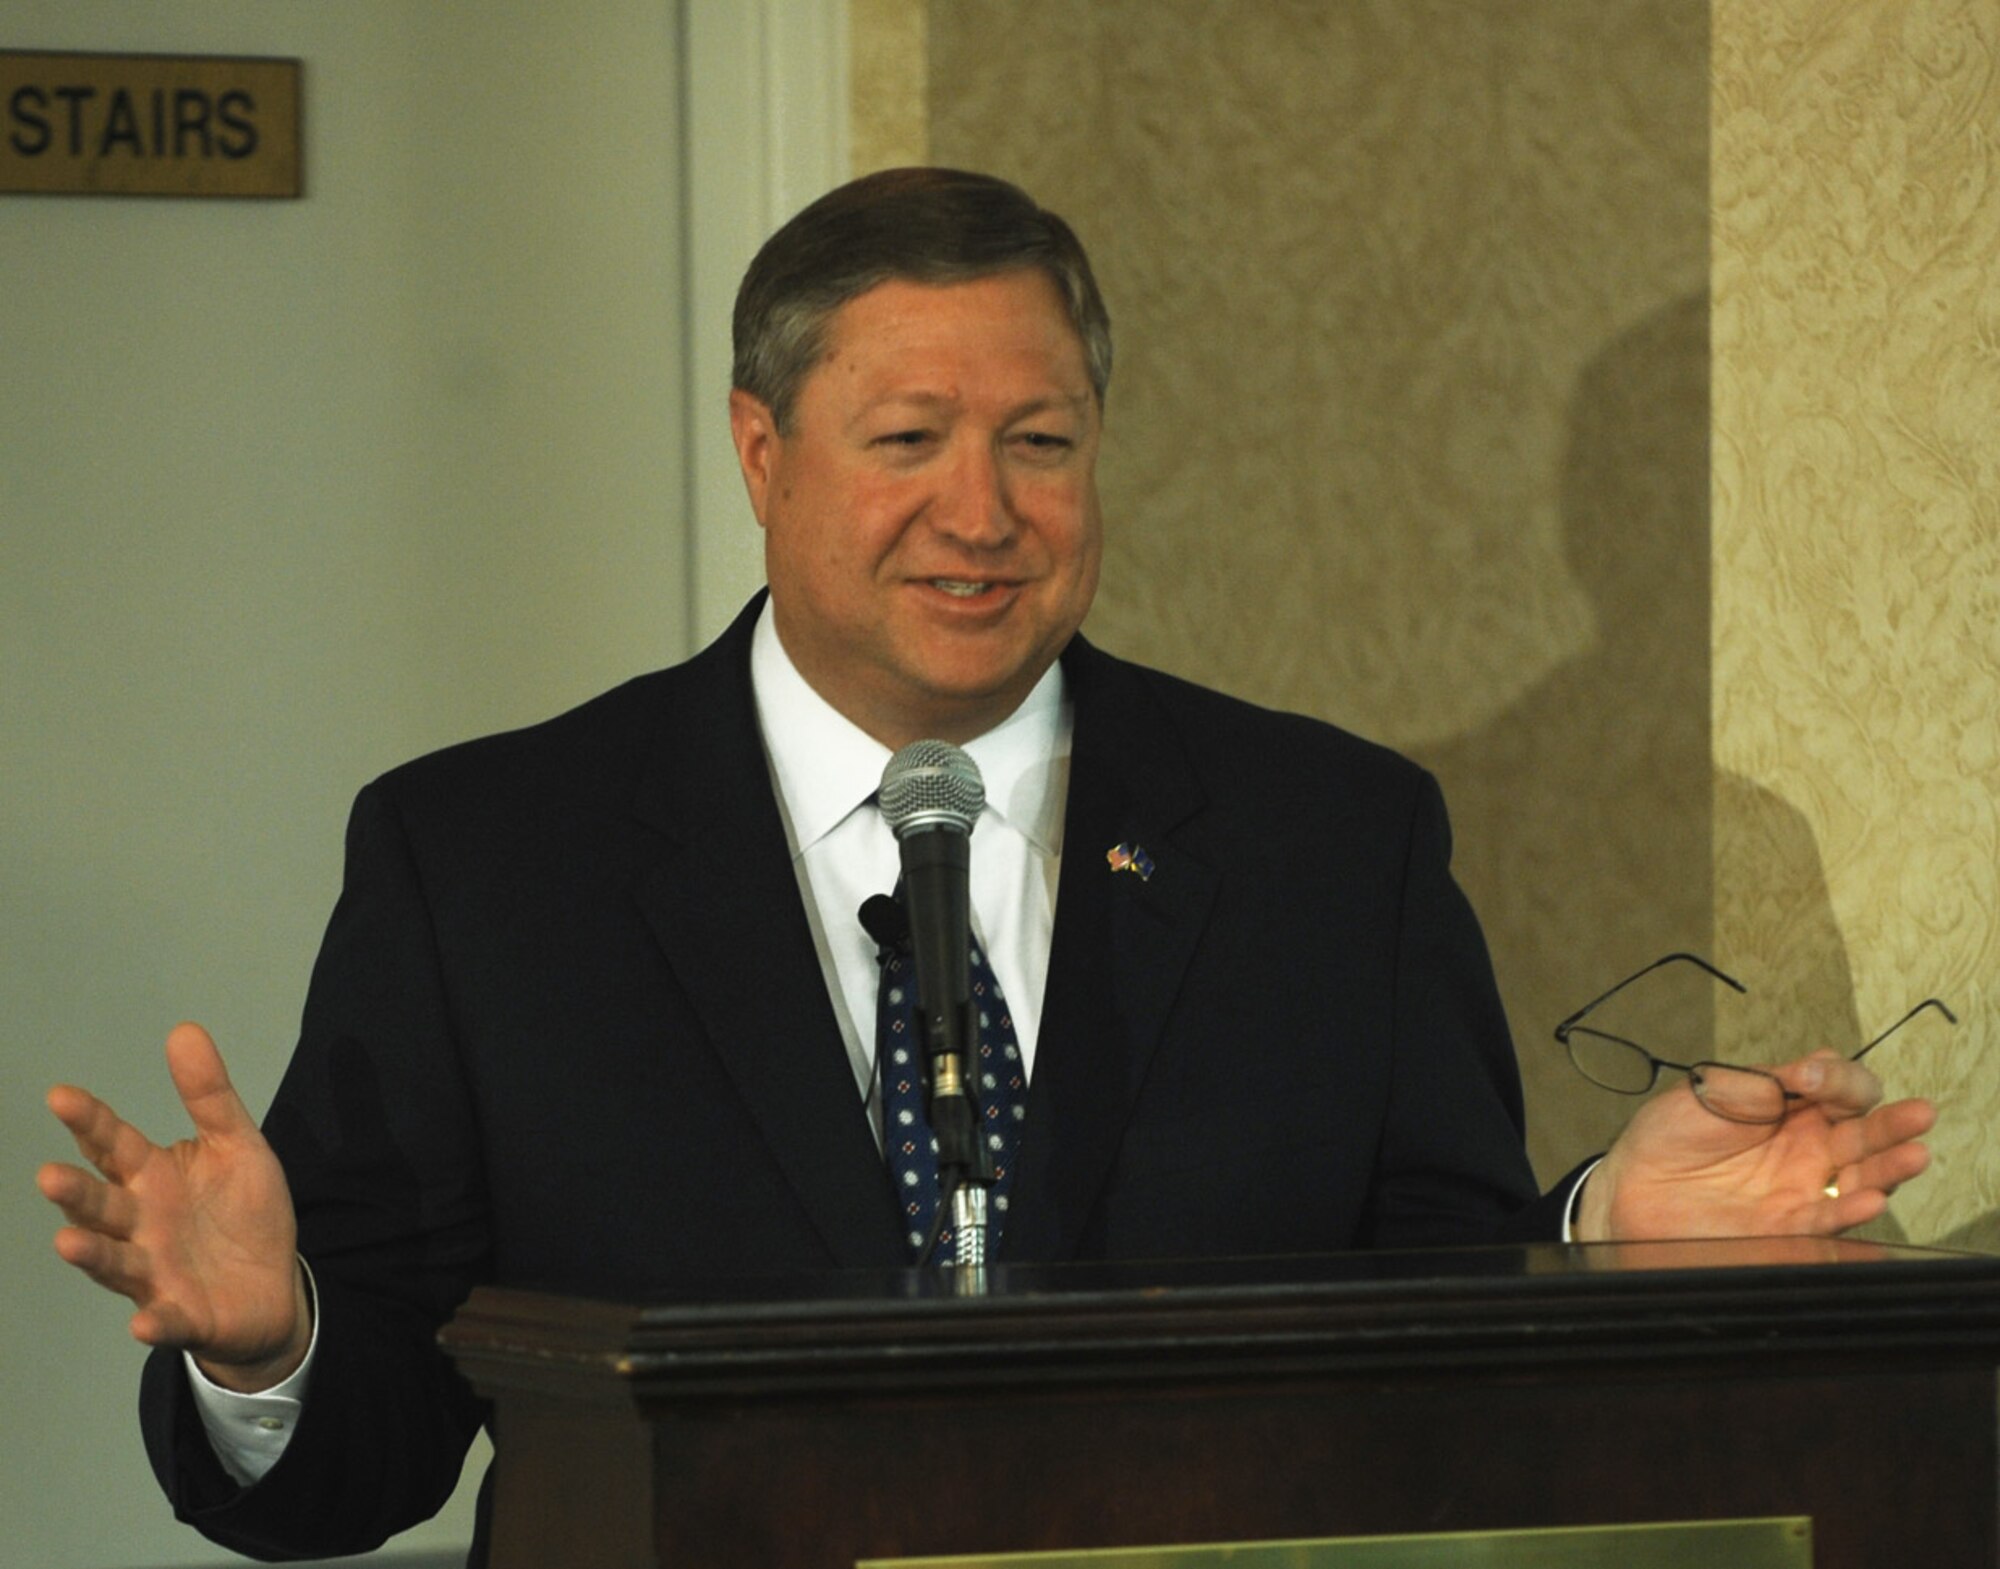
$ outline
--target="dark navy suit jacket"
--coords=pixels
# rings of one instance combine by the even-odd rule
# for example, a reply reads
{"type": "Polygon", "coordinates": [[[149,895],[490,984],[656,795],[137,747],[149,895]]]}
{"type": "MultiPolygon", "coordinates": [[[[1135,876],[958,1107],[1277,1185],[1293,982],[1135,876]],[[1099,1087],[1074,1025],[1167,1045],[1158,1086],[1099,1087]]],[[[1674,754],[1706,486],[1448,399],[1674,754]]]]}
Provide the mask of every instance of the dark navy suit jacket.
{"type": "MultiPolygon", "coordinates": [[[[390,773],[360,795],[349,827],[346,881],[314,973],[297,1052],[265,1124],[285,1165],[320,1294],[321,1338],[310,1397],[287,1454],[257,1487],[234,1490],[208,1452],[175,1358],[154,1357],[143,1398],[149,1453],[179,1512],[220,1542],[263,1557],[359,1551],[436,1510],[484,1413],[433,1345],[436,1328],[480,1281],[628,1298],[769,1274],[904,1263],[896,1202],[858,1097],[796,884],[754,717],[747,657],[755,603],[714,646],[682,666],[638,679],[544,725],[452,748],[390,773]]],[[[1556,1236],[1564,1190],[1539,1200],[1523,1150],[1517,1070],[1482,937],[1448,870],[1449,834],[1437,786],[1415,765],[1320,722],[1274,714],[1115,659],[1076,639],[1064,657],[1076,717],[1048,988],[1002,1261],[1296,1253],[1556,1236]],[[1152,875],[1112,868],[1108,850],[1141,847],[1152,875]]]]}

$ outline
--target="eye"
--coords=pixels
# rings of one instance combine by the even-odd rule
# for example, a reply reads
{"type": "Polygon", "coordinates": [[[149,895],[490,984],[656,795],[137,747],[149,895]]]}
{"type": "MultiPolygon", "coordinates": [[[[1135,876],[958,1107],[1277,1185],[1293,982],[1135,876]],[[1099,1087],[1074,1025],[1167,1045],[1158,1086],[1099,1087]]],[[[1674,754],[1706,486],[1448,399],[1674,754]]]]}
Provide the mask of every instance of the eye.
{"type": "Polygon", "coordinates": [[[1012,439],[1015,448],[1031,461],[1042,463],[1058,462],[1070,452],[1075,444],[1069,436],[1052,431],[1030,430],[1017,433],[1012,439]]]}
{"type": "Polygon", "coordinates": [[[920,428],[888,432],[874,438],[874,445],[892,448],[919,448],[934,440],[932,431],[920,428]]]}

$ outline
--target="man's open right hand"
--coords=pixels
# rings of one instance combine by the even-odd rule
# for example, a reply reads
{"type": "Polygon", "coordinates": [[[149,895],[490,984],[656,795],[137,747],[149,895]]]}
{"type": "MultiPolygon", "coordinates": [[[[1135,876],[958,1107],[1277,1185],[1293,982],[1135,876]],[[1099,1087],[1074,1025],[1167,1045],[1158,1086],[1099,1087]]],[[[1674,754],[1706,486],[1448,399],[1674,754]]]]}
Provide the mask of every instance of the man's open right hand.
{"type": "Polygon", "coordinates": [[[300,1365],[311,1339],[311,1311],[296,1253],[296,1225],[283,1170],[236,1092],[211,1037],[197,1025],[182,1024],[169,1033],[166,1050],[172,1079],[194,1126],[194,1136],[163,1147],[152,1142],[95,1096],[72,1085],[53,1088],[47,1102],[95,1171],[55,1161],[40,1168],[37,1185],[70,1222],[54,1238],[57,1254],[101,1284],[135,1303],[130,1332],[144,1344],[187,1349],[216,1383],[247,1392],[271,1387],[300,1365]]]}

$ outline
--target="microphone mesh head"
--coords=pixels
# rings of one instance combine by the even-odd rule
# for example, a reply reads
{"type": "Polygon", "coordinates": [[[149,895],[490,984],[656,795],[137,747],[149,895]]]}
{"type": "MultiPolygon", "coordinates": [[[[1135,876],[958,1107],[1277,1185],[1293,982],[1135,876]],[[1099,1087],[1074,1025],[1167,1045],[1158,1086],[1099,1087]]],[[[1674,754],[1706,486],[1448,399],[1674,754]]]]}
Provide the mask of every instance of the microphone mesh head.
{"type": "Polygon", "coordinates": [[[919,827],[942,827],[969,835],[984,803],[984,785],[974,760],[959,747],[939,740],[918,740],[897,751],[885,766],[879,790],[879,806],[898,840],[919,827]]]}

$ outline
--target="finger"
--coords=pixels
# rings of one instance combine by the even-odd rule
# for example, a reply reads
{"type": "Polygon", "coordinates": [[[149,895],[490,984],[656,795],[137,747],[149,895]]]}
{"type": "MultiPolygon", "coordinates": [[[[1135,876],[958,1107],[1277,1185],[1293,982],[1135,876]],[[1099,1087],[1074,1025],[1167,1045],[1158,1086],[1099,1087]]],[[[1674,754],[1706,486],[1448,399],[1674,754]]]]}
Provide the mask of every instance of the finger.
{"type": "Polygon", "coordinates": [[[167,1304],[161,1303],[142,1308],[131,1317],[128,1327],[133,1338],[146,1345],[186,1348],[195,1344],[196,1334],[191,1318],[167,1304]]]}
{"type": "Polygon", "coordinates": [[[1936,1109],[1930,1101],[1918,1099],[1905,1099],[1877,1108],[1863,1117],[1848,1119],[1835,1124],[1828,1132],[1829,1150],[1836,1165],[1844,1167],[1865,1161],[1879,1153],[1910,1144],[1928,1134],[1936,1124],[1936,1109]]]}
{"type": "Polygon", "coordinates": [[[1930,1151],[1921,1144],[1905,1142],[1841,1169],[1834,1183],[1843,1194],[1852,1191],[1875,1190],[1887,1195],[1925,1170],[1930,1162],[1930,1151]]]}
{"type": "Polygon", "coordinates": [[[1830,1119],[1858,1117],[1876,1105],[1882,1094],[1880,1082],[1866,1065],[1841,1058],[1837,1054],[1821,1051],[1773,1070],[1787,1089],[1818,1106],[1830,1119]]]}
{"type": "Polygon", "coordinates": [[[1887,1209],[1887,1196],[1878,1189],[1864,1189],[1852,1192],[1842,1191],[1837,1198],[1826,1198],[1813,1207],[1807,1229],[1816,1234],[1830,1235],[1864,1224],[1879,1217],[1887,1209]]]}
{"type": "Polygon", "coordinates": [[[77,1086],[57,1085],[48,1092],[46,1105],[69,1130],[80,1152],[98,1171],[114,1182],[126,1181],[143,1165],[155,1147],[142,1133],[118,1116],[106,1103],[77,1086]]]}
{"type": "Polygon", "coordinates": [[[62,1162],[49,1162],[37,1169],[36,1180],[38,1190],[50,1201],[65,1207],[78,1201],[82,1190],[98,1180],[79,1168],[62,1162]]]}
{"type": "Polygon", "coordinates": [[[57,1205],[70,1223],[120,1239],[129,1237],[137,1218],[137,1203],[128,1191],[96,1179],[82,1169],[62,1163],[47,1163],[37,1171],[37,1186],[44,1196],[57,1205]]]}
{"type": "Polygon", "coordinates": [[[166,1045],[167,1060],[176,1090],[200,1134],[211,1137],[229,1137],[256,1132],[256,1123],[235,1090],[221,1056],[210,1035],[198,1024],[183,1022],[170,1031],[166,1045]]]}
{"type": "Polygon", "coordinates": [[[152,1294],[153,1285],[149,1263],[144,1250],[131,1243],[110,1238],[85,1228],[70,1226],[57,1231],[54,1241],[55,1251],[63,1260],[81,1271],[98,1284],[143,1305],[152,1294]]]}
{"type": "Polygon", "coordinates": [[[144,1251],[128,1243],[118,1243],[79,1228],[66,1228],[55,1235],[57,1254],[105,1288],[129,1299],[138,1307],[128,1326],[135,1339],[150,1346],[188,1346],[194,1343],[198,1335],[192,1318],[176,1303],[155,1297],[157,1289],[144,1251]]]}
{"type": "Polygon", "coordinates": [[[1938,1115],[1936,1105],[1928,1099],[1912,1097],[1894,1102],[1880,1108],[1868,1119],[1869,1124],[1879,1122],[1879,1127],[1895,1139],[1922,1137],[1935,1127],[1938,1115]]]}

